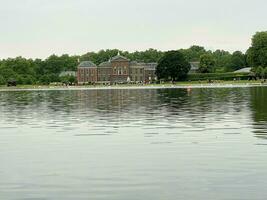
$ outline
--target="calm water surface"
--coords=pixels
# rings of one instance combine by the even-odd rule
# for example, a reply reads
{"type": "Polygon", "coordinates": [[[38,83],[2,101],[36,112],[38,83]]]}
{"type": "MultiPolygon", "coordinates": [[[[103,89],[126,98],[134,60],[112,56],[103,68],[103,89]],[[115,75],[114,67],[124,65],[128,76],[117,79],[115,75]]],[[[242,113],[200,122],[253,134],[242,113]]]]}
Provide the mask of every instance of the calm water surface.
{"type": "Polygon", "coordinates": [[[79,200],[97,199],[114,200],[175,200],[179,199],[202,200],[210,199],[217,200],[265,200],[267,195],[267,87],[247,88],[195,89],[191,91],[184,89],[131,90],[57,91],[40,91],[0,92],[0,200],[79,200]]]}

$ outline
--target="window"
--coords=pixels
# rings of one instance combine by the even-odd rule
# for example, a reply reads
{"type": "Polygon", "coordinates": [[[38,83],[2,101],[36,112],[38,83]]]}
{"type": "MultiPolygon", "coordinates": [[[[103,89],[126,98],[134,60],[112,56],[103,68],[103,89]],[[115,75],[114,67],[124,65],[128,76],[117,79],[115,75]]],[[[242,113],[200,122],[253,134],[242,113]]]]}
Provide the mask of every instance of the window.
{"type": "Polygon", "coordinates": [[[117,70],[116,67],[114,67],[113,72],[113,74],[116,74],[117,70]]]}
{"type": "Polygon", "coordinates": [[[118,75],[122,75],[122,68],[120,66],[118,70],[118,75]]]}

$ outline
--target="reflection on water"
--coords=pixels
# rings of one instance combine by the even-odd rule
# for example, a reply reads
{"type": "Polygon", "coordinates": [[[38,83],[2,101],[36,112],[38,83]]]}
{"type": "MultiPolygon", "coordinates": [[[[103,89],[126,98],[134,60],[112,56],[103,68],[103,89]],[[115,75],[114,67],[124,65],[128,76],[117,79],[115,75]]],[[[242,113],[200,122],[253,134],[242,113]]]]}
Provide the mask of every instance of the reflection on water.
{"type": "Polygon", "coordinates": [[[120,90],[54,91],[0,92],[0,199],[40,199],[44,200],[59,199],[109,199],[113,200],[136,199],[152,199],[156,200],[170,199],[265,199],[267,177],[265,156],[267,152],[267,105],[267,88],[262,87],[248,88],[196,89],[120,90]]]}
{"type": "Polygon", "coordinates": [[[254,124],[254,128],[253,132],[255,133],[257,137],[263,139],[267,139],[267,89],[265,88],[258,87],[251,90],[251,109],[253,114],[254,124]]]}

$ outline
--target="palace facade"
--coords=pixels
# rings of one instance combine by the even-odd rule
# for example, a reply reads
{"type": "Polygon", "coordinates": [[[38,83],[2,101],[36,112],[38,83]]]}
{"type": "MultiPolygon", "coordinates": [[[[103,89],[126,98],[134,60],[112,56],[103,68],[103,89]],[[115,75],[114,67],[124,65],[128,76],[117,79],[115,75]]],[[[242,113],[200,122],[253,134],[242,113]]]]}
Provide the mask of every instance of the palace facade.
{"type": "Polygon", "coordinates": [[[84,61],[79,64],[78,69],[77,76],[78,84],[99,83],[107,84],[122,83],[150,83],[156,79],[156,74],[155,74],[157,63],[139,63],[135,61],[131,61],[125,57],[119,54],[106,62],[104,62],[97,66],[97,65],[90,61],[84,61]]]}

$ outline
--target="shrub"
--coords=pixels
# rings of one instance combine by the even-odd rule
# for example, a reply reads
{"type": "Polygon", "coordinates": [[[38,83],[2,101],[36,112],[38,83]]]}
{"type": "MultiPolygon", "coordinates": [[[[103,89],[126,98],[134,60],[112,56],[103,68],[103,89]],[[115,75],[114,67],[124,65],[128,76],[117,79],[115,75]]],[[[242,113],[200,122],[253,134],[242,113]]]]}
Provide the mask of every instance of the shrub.
{"type": "Polygon", "coordinates": [[[2,75],[0,75],[0,85],[5,85],[6,83],[6,81],[2,75]]]}
{"type": "Polygon", "coordinates": [[[245,80],[249,79],[251,77],[250,73],[207,73],[205,74],[201,73],[197,73],[195,74],[190,74],[187,76],[187,80],[193,81],[210,80],[232,80],[236,79],[245,80]]]}

